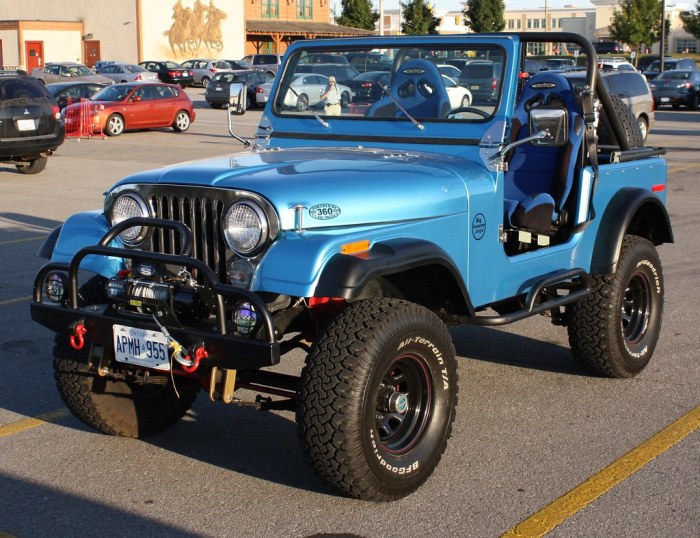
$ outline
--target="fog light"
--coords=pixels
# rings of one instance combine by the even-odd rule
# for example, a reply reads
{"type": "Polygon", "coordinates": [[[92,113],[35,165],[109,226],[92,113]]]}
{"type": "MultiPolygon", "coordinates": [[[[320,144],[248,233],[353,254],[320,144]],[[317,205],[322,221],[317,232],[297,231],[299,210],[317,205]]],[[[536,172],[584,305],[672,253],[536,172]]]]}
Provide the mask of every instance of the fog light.
{"type": "Polygon", "coordinates": [[[243,335],[249,335],[254,332],[258,324],[258,316],[254,307],[249,302],[241,301],[235,307],[233,319],[237,331],[243,335]]]}
{"type": "Polygon", "coordinates": [[[228,275],[230,283],[235,286],[248,289],[250,286],[253,274],[255,270],[254,265],[247,260],[239,259],[229,264],[228,269],[228,275]]]}
{"type": "Polygon", "coordinates": [[[61,303],[65,297],[66,293],[66,284],[67,278],[63,273],[57,272],[50,272],[47,276],[44,282],[44,290],[49,300],[55,303],[61,303]]]}
{"type": "Polygon", "coordinates": [[[105,289],[106,293],[108,297],[114,297],[125,294],[127,291],[127,283],[126,279],[112,278],[107,283],[105,289]]]}

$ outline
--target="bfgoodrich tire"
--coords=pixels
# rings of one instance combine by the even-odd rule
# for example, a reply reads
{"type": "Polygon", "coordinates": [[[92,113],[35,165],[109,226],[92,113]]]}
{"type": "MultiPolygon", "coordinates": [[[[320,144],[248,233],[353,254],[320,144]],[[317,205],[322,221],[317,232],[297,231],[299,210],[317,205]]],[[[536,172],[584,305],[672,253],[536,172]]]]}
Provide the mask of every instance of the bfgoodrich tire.
{"type": "Polygon", "coordinates": [[[569,307],[570,318],[568,327],[569,339],[573,354],[576,359],[594,372],[605,377],[620,378],[632,377],[643,370],[651,358],[659,336],[663,312],[664,284],[661,265],[656,249],[648,240],[635,236],[625,236],[615,273],[594,276],[591,293],[585,298],[569,307]]]}
{"type": "Polygon", "coordinates": [[[417,489],[431,474],[441,458],[450,435],[457,402],[458,381],[452,342],[445,326],[432,312],[406,301],[382,298],[363,300],[351,305],[331,322],[309,356],[302,375],[298,412],[298,431],[302,447],[318,473],[325,481],[347,495],[371,501],[389,501],[401,498],[417,489]]]}
{"type": "MultiPolygon", "coordinates": [[[[64,336],[57,336],[54,348],[54,371],[58,389],[64,401],[73,414],[86,424],[106,434],[138,438],[163,430],[174,424],[184,415],[194,402],[199,386],[188,380],[177,381],[177,395],[168,375],[151,375],[146,383],[132,375],[128,370],[118,371],[112,368],[105,376],[101,376],[93,369],[88,369],[89,342],[80,350],[73,349],[64,336]]],[[[83,304],[94,304],[100,300],[104,293],[105,280],[101,277],[96,277],[81,287],[80,294],[83,304]]]]}

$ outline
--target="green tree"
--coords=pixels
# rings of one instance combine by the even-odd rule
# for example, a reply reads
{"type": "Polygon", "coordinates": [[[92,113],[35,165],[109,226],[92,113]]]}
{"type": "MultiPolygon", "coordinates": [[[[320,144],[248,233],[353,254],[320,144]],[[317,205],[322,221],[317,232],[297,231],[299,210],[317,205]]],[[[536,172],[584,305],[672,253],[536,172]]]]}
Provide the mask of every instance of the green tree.
{"type": "Polygon", "coordinates": [[[425,2],[425,0],[410,0],[408,3],[401,3],[403,17],[403,21],[401,25],[402,34],[414,35],[437,34],[437,28],[440,22],[438,18],[434,16],[433,6],[425,2]]]}
{"type": "Polygon", "coordinates": [[[505,4],[504,0],[468,0],[463,13],[465,25],[473,31],[477,33],[490,32],[501,32],[505,27],[505,20],[504,18],[505,4]]]}
{"type": "Polygon", "coordinates": [[[335,19],[336,23],[340,25],[369,30],[374,30],[376,21],[379,19],[379,14],[374,12],[370,0],[342,0],[341,3],[342,8],[341,15],[335,19]]]}
{"type": "Polygon", "coordinates": [[[695,11],[689,11],[681,13],[680,17],[682,21],[684,30],[691,34],[696,38],[700,38],[700,0],[699,0],[695,7],[695,11]]]}
{"type": "Polygon", "coordinates": [[[661,0],[623,0],[620,5],[620,9],[614,11],[609,29],[612,37],[617,40],[628,44],[634,51],[639,52],[645,44],[650,45],[659,41],[661,28],[661,0]]]}

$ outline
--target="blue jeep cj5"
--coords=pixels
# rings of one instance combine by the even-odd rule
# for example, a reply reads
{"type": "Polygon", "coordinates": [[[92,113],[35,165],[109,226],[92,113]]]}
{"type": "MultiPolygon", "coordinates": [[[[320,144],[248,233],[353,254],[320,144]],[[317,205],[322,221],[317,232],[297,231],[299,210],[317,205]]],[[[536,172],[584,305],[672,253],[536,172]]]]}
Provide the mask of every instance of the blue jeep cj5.
{"type": "MultiPolygon", "coordinates": [[[[447,327],[462,324],[498,326],[540,313],[567,327],[573,356],[595,374],[618,378],[635,376],[650,362],[661,329],[664,283],[656,245],[674,241],[665,203],[666,167],[662,149],[643,146],[637,121],[621,101],[607,92],[596,71],[596,54],[589,42],[574,34],[532,33],[443,36],[379,37],[298,42],[288,49],[254,139],[243,140],[246,150],[211,160],[186,163],[125,177],[106,194],[103,209],[73,215],[49,237],[39,253],[51,260],[36,275],[32,319],[56,332],[54,369],[58,387],[69,409],[84,422],[108,434],[139,437],[167,428],[186,413],[202,388],[212,400],[241,404],[238,389],[257,390],[259,408],[296,410],[301,446],[321,478],[347,495],[379,502],[398,499],[417,489],[435,469],[450,436],[457,402],[458,379],[454,348],[447,327]],[[562,75],[550,70],[527,78],[523,65],[528,42],[573,43],[587,58],[586,85],[577,92],[562,75]],[[363,75],[362,84],[336,76],[338,87],[345,95],[339,115],[325,115],[327,76],[308,72],[309,59],[322,54],[329,65],[347,65],[346,55],[379,54],[392,59],[383,74],[363,75]],[[298,376],[269,369],[295,348],[308,354],[298,376]],[[450,59],[464,59],[459,77],[450,59]]],[[[245,88],[234,85],[228,115],[245,113],[245,88]]]]}

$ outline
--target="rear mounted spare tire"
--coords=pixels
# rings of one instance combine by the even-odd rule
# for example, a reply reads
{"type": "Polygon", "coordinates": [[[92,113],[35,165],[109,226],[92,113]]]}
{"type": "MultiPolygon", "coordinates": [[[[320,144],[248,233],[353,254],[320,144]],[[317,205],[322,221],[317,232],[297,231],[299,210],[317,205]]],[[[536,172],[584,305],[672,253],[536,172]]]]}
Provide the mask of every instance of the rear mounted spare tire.
{"type": "MultiPolygon", "coordinates": [[[[610,94],[609,96],[613,106],[614,113],[618,118],[631,148],[640,147],[644,146],[644,137],[636,117],[627,105],[616,95],[610,94]]],[[[608,146],[619,146],[620,144],[616,138],[610,124],[605,110],[601,108],[600,123],[598,129],[599,145],[608,146]]]]}

